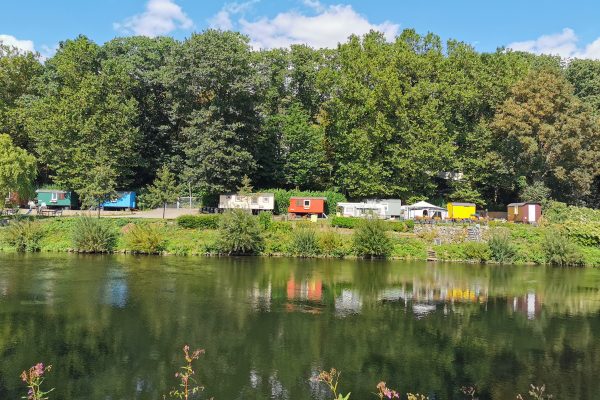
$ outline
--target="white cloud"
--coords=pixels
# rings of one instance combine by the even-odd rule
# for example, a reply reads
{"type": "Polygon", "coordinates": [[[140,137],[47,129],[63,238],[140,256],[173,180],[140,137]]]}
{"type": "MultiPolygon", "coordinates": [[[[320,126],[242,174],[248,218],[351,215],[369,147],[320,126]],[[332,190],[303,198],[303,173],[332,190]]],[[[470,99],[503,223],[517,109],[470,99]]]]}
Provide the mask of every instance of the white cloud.
{"type": "Polygon", "coordinates": [[[234,30],[234,23],[232,20],[232,16],[238,14],[244,14],[248,10],[255,4],[261,0],[250,0],[245,2],[240,3],[234,2],[225,4],[221,10],[214,16],[208,20],[210,27],[214,29],[227,30],[234,30]]]}
{"type": "Polygon", "coordinates": [[[0,34],[0,42],[7,46],[14,47],[26,52],[35,52],[34,42],[30,40],[20,40],[15,37],[11,35],[4,34],[0,34]]]}
{"type": "Polygon", "coordinates": [[[113,24],[114,29],[124,33],[131,33],[138,35],[153,37],[167,34],[178,29],[190,29],[194,26],[193,22],[182,9],[174,0],[149,0],[143,13],[132,16],[121,22],[113,24]]]}
{"type": "Polygon", "coordinates": [[[292,44],[305,44],[318,48],[335,48],[339,42],[343,42],[352,34],[362,35],[372,30],[381,31],[388,40],[392,40],[399,32],[399,25],[386,21],[380,24],[371,23],[368,19],[355,11],[351,5],[323,5],[317,0],[302,0],[302,4],[311,10],[310,14],[292,10],[280,13],[272,18],[263,17],[255,20],[248,20],[242,16],[235,21],[231,18],[236,14],[243,13],[247,8],[248,3],[242,3],[247,6],[240,11],[233,8],[229,5],[225,7],[209,21],[212,27],[223,29],[232,29],[236,28],[250,37],[252,46],[256,48],[270,48],[287,47],[292,44]]]}
{"type": "Polygon", "coordinates": [[[548,35],[543,35],[534,40],[515,42],[507,45],[507,48],[517,51],[523,51],[538,54],[556,55],[567,58],[600,59],[600,38],[582,47],[579,46],[579,39],[572,28],[564,28],[562,32],[548,35]]]}

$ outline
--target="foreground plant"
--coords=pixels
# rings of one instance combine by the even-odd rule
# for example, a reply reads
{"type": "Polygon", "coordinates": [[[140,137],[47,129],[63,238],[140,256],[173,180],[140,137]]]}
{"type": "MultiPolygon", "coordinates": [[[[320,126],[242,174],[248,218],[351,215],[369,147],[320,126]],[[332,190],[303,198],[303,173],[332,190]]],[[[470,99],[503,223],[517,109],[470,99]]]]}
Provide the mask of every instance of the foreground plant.
{"type": "MultiPolygon", "coordinates": [[[[535,400],[549,400],[553,398],[553,396],[549,394],[545,393],[546,389],[545,385],[540,386],[536,386],[532,384],[528,393],[530,397],[530,399],[535,400]]],[[[517,400],[524,400],[524,399],[521,394],[517,394],[517,400]]]]}
{"type": "Polygon", "coordinates": [[[350,396],[350,392],[344,396],[340,393],[338,393],[338,388],[339,378],[341,374],[334,367],[329,371],[321,371],[318,376],[311,379],[315,382],[324,383],[328,386],[334,397],[334,400],[348,400],[350,396]]]}
{"type": "Polygon", "coordinates": [[[400,396],[398,392],[387,387],[385,382],[381,381],[377,386],[378,391],[377,395],[379,399],[383,400],[384,399],[388,399],[399,398],[400,396]]]}
{"type": "Polygon", "coordinates": [[[44,374],[50,371],[52,367],[51,365],[45,366],[42,362],[30,367],[28,371],[23,371],[20,376],[22,381],[25,383],[28,389],[27,396],[23,396],[22,399],[33,400],[46,400],[48,399],[47,395],[55,389],[53,388],[45,392],[41,388],[41,386],[44,381],[44,374]]]}
{"type": "Polygon", "coordinates": [[[169,398],[188,400],[192,396],[201,391],[204,390],[204,387],[197,385],[193,375],[195,375],[195,371],[193,368],[193,362],[199,359],[200,355],[204,354],[205,350],[201,349],[197,349],[190,354],[188,344],[183,347],[184,356],[186,364],[180,367],[180,369],[174,376],[180,380],[179,389],[174,389],[169,392],[169,398]]]}

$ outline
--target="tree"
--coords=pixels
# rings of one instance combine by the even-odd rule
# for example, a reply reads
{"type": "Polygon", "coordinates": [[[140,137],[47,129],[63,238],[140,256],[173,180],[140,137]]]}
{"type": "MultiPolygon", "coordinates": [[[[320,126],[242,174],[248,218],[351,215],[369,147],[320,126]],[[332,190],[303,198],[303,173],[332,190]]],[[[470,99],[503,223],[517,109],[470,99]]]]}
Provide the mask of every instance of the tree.
{"type": "Polygon", "coordinates": [[[147,187],[147,192],[143,197],[143,202],[150,207],[156,207],[163,206],[163,211],[162,218],[165,218],[166,207],[167,203],[176,201],[179,196],[181,188],[176,181],[176,177],[165,164],[158,172],[153,183],[147,187]]]}
{"type": "Polygon", "coordinates": [[[588,108],[573,95],[573,89],[561,74],[559,70],[547,68],[532,71],[512,88],[511,95],[499,108],[490,127],[495,136],[496,148],[515,180],[521,176],[526,176],[529,183],[542,182],[552,189],[553,197],[564,200],[579,201],[590,192],[591,185],[595,177],[600,174],[600,127],[597,120],[588,108]]]}
{"type": "Polygon", "coordinates": [[[0,134],[0,194],[2,200],[1,207],[4,207],[4,200],[10,192],[16,192],[23,198],[27,197],[32,191],[34,182],[36,175],[36,158],[24,150],[14,145],[10,136],[5,134],[0,134]]]}
{"type": "Polygon", "coordinates": [[[520,195],[521,201],[526,202],[534,202],[543,204],[549,201],[550,199],[551,190],[542,182],[538,181],[534,181],[531,185],[525,185],[522,189],[520,195]]]}
{"type": "Polygon", "coordinates": [[[86,208],[97,207],[97,216],[100,218],[101,205],[105,202],[117,196],[116,189],[115,171],[109,166],[105,164],[100,164],[91,169],[88,176],[85,180],[85,185],[77,191],[81,197],[83,207],[86,208]]]}

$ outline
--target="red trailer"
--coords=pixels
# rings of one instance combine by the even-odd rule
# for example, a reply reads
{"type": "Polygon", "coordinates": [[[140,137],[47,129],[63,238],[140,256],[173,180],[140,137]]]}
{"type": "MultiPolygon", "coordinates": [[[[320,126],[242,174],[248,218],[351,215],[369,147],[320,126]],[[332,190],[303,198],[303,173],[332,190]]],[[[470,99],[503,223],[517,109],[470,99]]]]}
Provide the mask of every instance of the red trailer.
{"type": "Polygon", "coordinates": [[[316,215],[320,217],[325,214],[325,210],[326,198],[320,197],[291,197],[288,209],[288,213],[293,217],[301,217],[313,215],[316,215]]]}
{"type": "Polygon", "coordinates": [[[507,209],[507,218],[509,222],[532,223],[536,223],[540,221],[541,215],[541,206],[539,203],[527,202],[523,202],[521,203],[514,203],[508,204],[507,209]]]}

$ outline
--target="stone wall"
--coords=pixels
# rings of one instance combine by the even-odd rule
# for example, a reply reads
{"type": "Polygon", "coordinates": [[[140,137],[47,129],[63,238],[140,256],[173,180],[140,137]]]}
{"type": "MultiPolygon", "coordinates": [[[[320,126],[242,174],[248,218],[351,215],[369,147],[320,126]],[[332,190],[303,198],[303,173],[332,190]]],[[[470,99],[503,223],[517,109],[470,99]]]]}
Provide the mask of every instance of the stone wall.
{"type": "Polygon", "coordinates": [[[414,233],[418,236],[436,244],[461,243],[467,241],[481,241],[486,239],[489,227],[485,225],[473,224],[468,225],[456,224],[415,224],[414,233]]]}

